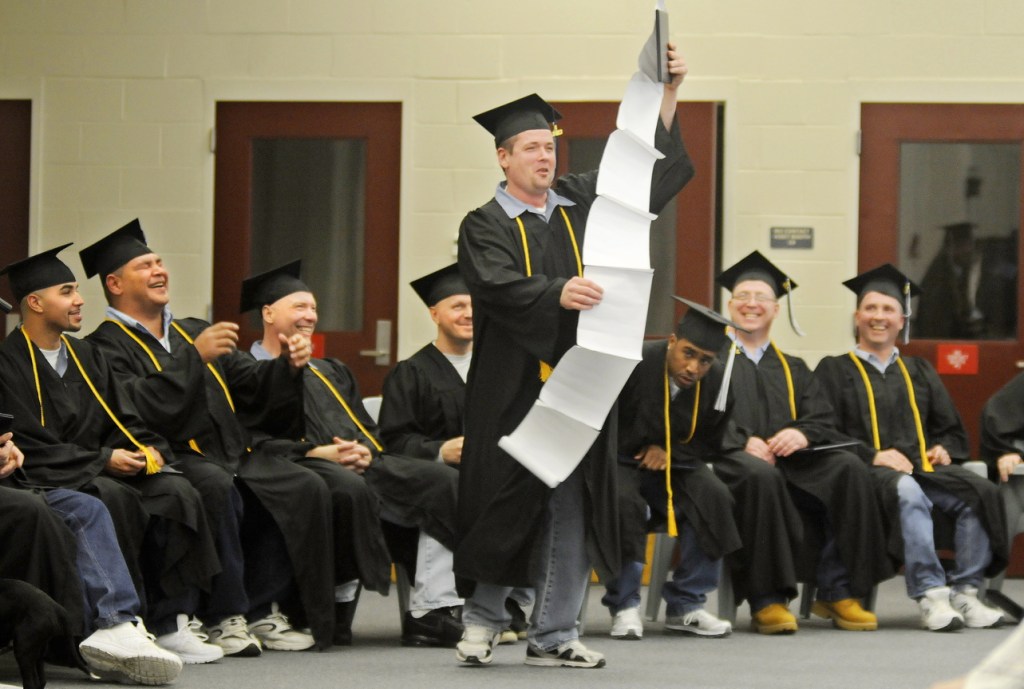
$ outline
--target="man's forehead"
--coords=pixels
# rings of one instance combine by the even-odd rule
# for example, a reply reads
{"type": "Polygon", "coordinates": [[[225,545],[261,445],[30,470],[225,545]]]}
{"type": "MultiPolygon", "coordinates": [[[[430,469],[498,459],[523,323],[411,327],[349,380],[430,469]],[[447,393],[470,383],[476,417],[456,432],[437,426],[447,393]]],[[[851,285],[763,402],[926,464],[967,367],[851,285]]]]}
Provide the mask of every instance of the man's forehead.
{"type": "Polygon", "coordinates": [[[714,351],[701,348],[686,338],[677,337],[673,346],[682,349],[690,349],[695,351],[699,355],[711,357],[715,357],[717,353],[714,351]]]}
{"type": "Polygon", "coordinates": [[[146,264],[156,262],[162,262],[160,255],[153,253],[148,253],[136,257],[130,260],[124,267],[133,268],[146,264]]]}
{"type": "Polygon", "coordinates": [[[282,297],[272,304],[272,306],[280,305],[287,307],[293,306],[299,304],[309,304],[316,305],[316,298],[311,292],[305,291],[297,291],[282,297]]]}
{"type": "Polygon", "coordinates": [[[867,301],[886,303],[894,306],[902,312],[903,306],[901,301],[890,295],[880,292],[872,290],[868,290],[861,298],[859,306],[861,306],[867,301]]]}
{"type": "Polygon", "coordinates": [[[755,279],[745,279],[735,285],[733,290],[733,294],[743,292],[755,292],[768,293],[774,295],[774,289],[770,284],[763,280],[755,279]]]}

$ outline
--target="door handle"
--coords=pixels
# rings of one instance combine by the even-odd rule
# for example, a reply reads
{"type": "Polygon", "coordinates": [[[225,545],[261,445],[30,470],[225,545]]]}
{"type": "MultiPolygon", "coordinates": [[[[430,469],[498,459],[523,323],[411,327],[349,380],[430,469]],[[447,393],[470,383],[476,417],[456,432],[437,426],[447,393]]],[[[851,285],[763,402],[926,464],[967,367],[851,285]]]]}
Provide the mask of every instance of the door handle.
{"type": "Polygon", "coordinates": [[[1024,369],[1024,360],[1017,360],[1015,364],[1017,369],[1024,369]]]}
{"type": "Polygon", "coordinates": [[[374,363],[379,366],[390,366],[390,347],[392,324],[391,320],[376,320],[376,340],[374,349],[360,350],[359,353],[362,356],[371,357],[375,359],[374,363]]]}

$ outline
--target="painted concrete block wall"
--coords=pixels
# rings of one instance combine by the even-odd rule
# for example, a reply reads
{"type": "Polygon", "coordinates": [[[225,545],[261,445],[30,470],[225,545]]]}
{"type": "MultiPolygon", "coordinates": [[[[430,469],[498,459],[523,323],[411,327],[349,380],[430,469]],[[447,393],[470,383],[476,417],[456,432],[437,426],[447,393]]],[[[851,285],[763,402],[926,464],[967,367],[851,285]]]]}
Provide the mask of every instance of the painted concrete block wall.
{"type": "MultiPolygon", "coordinates": [[[[474,113],[534,90],[553,100],[614,100],[620,97],[650,23],[651,0],[521,1],[510,14],[509,5],[491,0],[393,0],[384,4],[343,0],[1,0],[0,5],[0,98],[31,98],[34,103],[31,246],[35,252],[68,240],[83,246],[136,215],[174,271],[174,305],[179,314],[206,314],[211,292],[213,168],[208,138],[217,100],[384,100],[404,103],[400,275],[403,283],[452,260],[453,237],[463,213],[487,200],[500,176],[487,135],[469,120],[474,113]]],[[[855,272],[859,169],[855,146],[861,101],[1012,102],[1024,101],[1024,5],[1016,0],[862,0],[856,3],[824,3],[812,0],[668,0],[673,32],[692,68],[681,98],[725,102],[724,258],[731,262],[757,247],[790,271],[805,288],[796,291],[798,314],[810,336],[801,341],[780,327],[779,342],[813,360],[848,346],[852,299],[837,283],[855,272]],[[767,236],[771,225],[814,226],[814,250],[770,251],[767,236]]],[[[400,308],[400,355],[407,356],[431,336],[432,327],[411,290],[402,289],[400,308]]],[[[89,284],[86,330],[99,321],[102,298],[97,284],[89,284]]]]}

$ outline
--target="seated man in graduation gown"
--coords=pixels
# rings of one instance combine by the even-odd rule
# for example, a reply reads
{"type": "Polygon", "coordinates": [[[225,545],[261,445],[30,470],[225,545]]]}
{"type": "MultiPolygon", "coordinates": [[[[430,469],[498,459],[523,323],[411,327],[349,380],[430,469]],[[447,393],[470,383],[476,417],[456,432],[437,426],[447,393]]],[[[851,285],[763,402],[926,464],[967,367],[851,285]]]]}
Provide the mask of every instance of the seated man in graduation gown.
{"type": "Polygon", "coordinates": [[[968,440],[958,412],[932,365],[925,359],[902,356],[896,342],[906,324],[910,300],[920,289],[889,263],[842,283],[858,296],[854,320],[857,344],[850,353],[823,358],[814,373],[831,399],[839,431],[859,442],[852,448],[871,467],[889,532],[889,555],[904,562],[908,595],[919,603],[922,625],[933,632],[997,626],[1003,622],[1002,613],[983,604],[976,595],[985,575],[995,575],[1007,565],[1007,540],[1005,519],[995,485],[957,465],[969,458],[968,440]],[[932,507],[955,520],[954,544],[956,561],[951,573],[945,572],[935,551],[932,507]]]}
{"type": "Polygon", "coordinates": [[[730,635],[732,626],[704,609],[707,594],[718,586],[723,557],[741,548],[741,540],[733,516],[733,499],[726,485],[707,466],[723,453],[722,442],[731,405],[722,394],[724,371],[715,354],[727,341],[724,330],[729,321],[698,304],[675,297],[690,307],[668,339],[645,342],[641,360],[624,386],[618,402],[620,514],[624,565],[617,578],[608,582],[603,602],[613,615],[612,638],[639,639],[644,631],[639,611],[641,578],[648,530],[667,525],[669,534],[679,536],[680,562],[662,593],[667,605],[665,629],[708,639],[730,635]]]}
{"type": "MultiPolygon", "coordinates": [[[[413,281],[410,285],[427,307],[437,330],[437,338],[394,367],[385,380],[379,422],[381,440],[391,452],[373,465],[366,477],[383,499],[385,508],[404,522],[419,526],[414,589],[410,599],[410,609],[403,621],[403,643],[453,646],[462,635],[461,612],[463,601],[456,591],[452,567],[459,468],[462,452],[465,382],[472,356],[472,302],[457,266],[453,264],[413,281]]],[[[533,602],[530,589],[516,589],[505,605],[513,617],[510,629],[503,631],[501,643],[512,642],[525,637],[526,624],[522,606],[533,602]]]]}
{"type": "MultiPolygon", "coordinates": [[[[608,577],[620,567],[615,494],[616,446],[613,428],[605,428],[573,473],[553,490],[498,446],[499,439],[515,430],[533,406],[549,370],[574,345],[579,313],[601,303],[602,287],[583,276],[579,250],[584,244],[588,214],[597,197],[597,170],[555,178],[555,123],[561,115],[535,93],[474,117],[493,137],[497,161],[505,177],[486,204],[468,213],[460,225],[458,263],[474,304],[474,355],[466,390],[465,441],[459,480],[459,532],[454,561],[459,591],[467,596],[463,619],[467,630],[455,653],[459,663],[490,664],[494,643],[510,619],[503,605],[513,587],[533,585],[537,597],[528,634],[527,665],[546,667],[604,667],[605,657],[580,642],[577,620],[592,566],[608,577]]],[[[666,156],[653,164],[649,210],[657,214],[693,176],[693,167],[683,145],[675,115],[678,90],[686,74],[686,63],[670,43],[666,55],[671,81],[665,85],[655,132],[655,146],[666,156]]]]}
{"type": "MultiPolygon", "coordinates": [[[[67,610],[73,636],[81,638],[80,651],[91,671],[101,677],[147,684],[164,684],[173,680],[183,667],[181,658],[155,644],[135,622],[142,612],[139,599],[119,545],[109,512],[100,500],[81,492],[60,488],[44,490],[33,489],[21,468],[25,457],[11,439],[13,433],[0,435],[0,577],[24,580],[48,594],[67,610]]],[[[0,409],[28,412],[9,405],[5,385],[0,380],[0,409]]]]}
{"type": "MultiPolygon", "coordinates": [[[[878,629],[876,616],[863,608],[859,599],[868,597],[873,586],[894,574],[885,550],[884,530],[869,469],[856,455],[845,449],[814,449],[836,442],[840,435],[834,428],[833,414],[828,399],[802,359],[782,353],[771,337],[771,327],[780,310],[778,300],[796,287],[794,282],[756,250],[721,274],[716,281],[732,293],[728,305],[730,317],[747,331],[730,331],[730,344],[719,356],[733,358],[731,385],[734,402],[729,445],[772,466],[784,477],[795,505],[805,517],[803,557],[817,564],[803,573],[804,580],[816,582],[817,599],[812,612],[831,619],[839,629],[868,631],[878,629]]],[[[797,554],[786,551],[773,556],[791,559],[797,554]]],[[[791,324],[799,334],[789,300],[791,324]]]]}
{"type": "MultiPolygon", "coordinates": [[[[1024,373],[1019,373],[992,396],[984,405],[981,422],[981,459],[989,465],[989,475],[1002,483],[1008,482],[1015,473],[1016,467],[1024,462],[1022,455],[1024,451],[1024,373]]],[[[1023,484],[1016,482],[1015,488],[1023,484]]]]}
{"type": "MultiPolygon", "coordinates": [[[[368,414],[363,407],[357,384],[350,371],[340,360],[333,359],[311,359],[301,373],[303,386],[305,422],[305,441],[313,445],[296,462],[321,480],[332,497],[334,533],[333,542],[336,620],[334,644],[351,645],[351,626],[357,605],[360,586],[386,595],[390,582],[390,557],[381,527],[378,501],[362,476],[374,456],[382,450],[368,414]]],[[[316,298],[300,278],[301,262],[296,261],[244,280],[241,292],[241,312],[259,309],[263,325],[263,339],[253,343],[250,352],[255,361],[266,361],[280,356],[283,341],[294,337],[311,338],[317,322],[316,298]]]]}
{"type": "Polygon", "coordinates": [[[301,337],[285,346],[289,354],[261,365],[236,350],[237,324],[227,322],[211,324],[197,318],[173,319],[170,308],[170,275],[161,258],[148,247],[139,221],[134,220],[79,252],[87,275],[100,277],[108,304],[106,319],[87,339],[101,351],[144,420],[167,437],[175,452],[175,468],[197,487],[206,506],[223,568],[199,612],[212,641],[232,656],[259,656],[262,648],[291,651],[330,646],[333,629],[329,499],[321,481],[291,461],[302,454],[299,442],[256,442],[247,425],[287,438],[301,435],[301,379],[297,374],[309,357],[309,346],[301,337]],[[289,616],[304,616],[313,635],[292,626],[289,616]]]}
{"type": "Polygon", "coordinates": [[[94,345],[65,334],[81,329],[83,302],[72,270],[56,256],[65,245],[6,266],[0,274],[7,274],[21,311],[22,323],[0,346],[0,374],[5,382],[7,403],[15,406],[13,427],[26,458],[23,469],[32,486],[78,490],[98,496],[110,510],[125,559],[131,569],[141,598],[146,604],[145,616],[161,646],[196,664],[222,658],[221,650],[206,643],[191,620],[203,591],[220,568],[200,496],[184,477],[161,469],[174,458],[167,441],[149,430],[117,386],[113,373],[94,345]]]}

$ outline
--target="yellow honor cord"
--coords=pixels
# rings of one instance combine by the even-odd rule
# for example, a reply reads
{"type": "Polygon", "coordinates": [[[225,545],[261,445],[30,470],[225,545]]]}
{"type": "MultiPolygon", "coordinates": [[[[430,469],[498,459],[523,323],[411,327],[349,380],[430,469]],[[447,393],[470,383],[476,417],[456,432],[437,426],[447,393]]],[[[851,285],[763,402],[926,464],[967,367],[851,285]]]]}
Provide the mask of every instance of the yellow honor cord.
{"type": "Polygon", "coordinates": [[[359,420],[353,412],[351,408],[345,401],[333,384],[321,373],[314,366],[310,365],[309,369],[322,381],[358,428],[373,444],[379,452],[383,452],[383,447],[377,440],[365,427],[359,420]]]}
{"type": "Polygon", "coordinates": [[[157,463],[149,448],[140,443],[121,422],[107,404],[94,385],[84,368],[67,338],[62,335],[60,339],[65,345],[78,370],[97,401],[117,427],[139,451],[143,452],[146,458],[146,474],[152,474],[160,472],[161,468],[157,463]]]}
{"type": "MultiPolygon", "coordinates": [[[[674,537],[678,535],[678,530],[675,516],[673,491],[671,481],[671,450],[672,446],[670,412],[670,405],[671,397],[669,379],[666,360],[664,380],[664,414],[665,436],[666,466],[667,518],[667,524],[668,534],[674,537]]],[[[687,445],[694,437],[697,425],[701,388],[701,384],[698,379],[695,389],[694,405],[692,412],[691,425],[688,437],[682,443],[687,445]]]]}
{"type": "MultiPolygon", "coordinates": [[[[582,277],[583,269],[580,252],[573,228],[567,213],[562,206],[558,206],[565,222],[573,249],[577,268],[577,275],[582,277]]],[[[527,278],[532,276],[532,266],[527,236],[524,224],[520,216],[515,217],[522,241],[527,278]]],[[[547,363],[540,360],[539,365],[539,377],[542,382],[546,382],[554,368],[547,363]]]]}
{"type": "MultiPolygon", "coordinates": [[[[108,318],[106,321],[114,324],[121,328],[123,332],[135,342],[149,357],[157,372],[162,372],[162,367],[151,348],[146,345],[143,340],[130,330],[125,324],[120,321],[108,318]]],[[[188,446],[197,453],[205,456],[194,439],[189,439],[188,446]]]]}
{"type": "MultiPolygon", "coordinates": [[[[228,386],[210,361],[206,365],[213,375],[220,386],[226,398],[232,412],[235,412],[235,407],[228,386]]],[[[172,320],[171,324],[175,329],[190,345],[194,345],[194,342],[180,325],[172,320]]]]}
{"type": "Polygon", "coordinates": [[[791,370],[785,357],[772,339],[770,343],[783,368],[787,385],[788,398],[792,421],[797,421],[797,412],[795,400],[795,393],[791,370]]]}
{"type": "MultiPolygon", "coordinates": [[[[922,423],[911,381],[909,374],[901,358],[897,358],[908,392],[909,402],[915,421],[915,428],[918,439],[922,462],[922,469],[926,472],[933,472],[934,468],[927,457],[922,423]]],[[[874,392],[866,370],[858,357],[851,350],[848,354],[859,371],[865,386],[868,401],[873,437],[874,449],[881,452],[881,446],[879,434],[877,412],[874,400],[874,392]]]]}

